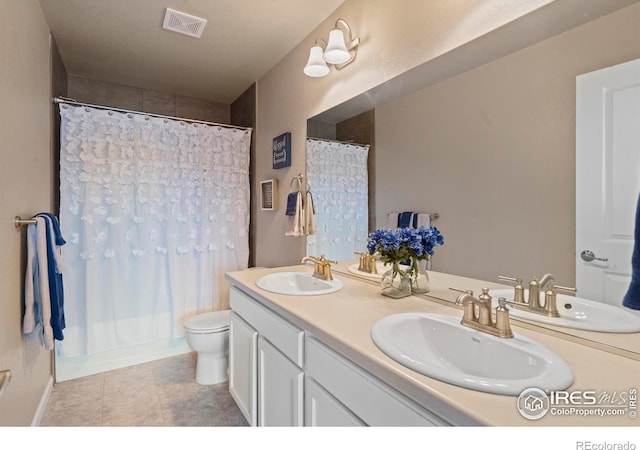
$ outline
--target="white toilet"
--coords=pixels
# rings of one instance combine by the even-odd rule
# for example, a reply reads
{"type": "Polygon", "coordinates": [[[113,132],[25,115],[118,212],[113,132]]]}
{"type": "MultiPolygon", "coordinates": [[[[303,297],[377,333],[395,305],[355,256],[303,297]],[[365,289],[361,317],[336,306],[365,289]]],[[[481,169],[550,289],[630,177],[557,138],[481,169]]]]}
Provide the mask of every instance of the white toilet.
{"type": "Polygon", "coordinates": [[[228,379],[227,369],[228,365],[228,342],[230,315],[230,310],[199,314],[186,320],[184,325],[188,346],[197,353],[196,380],[197,384],[208,385],[222,383],[228,379]]]}

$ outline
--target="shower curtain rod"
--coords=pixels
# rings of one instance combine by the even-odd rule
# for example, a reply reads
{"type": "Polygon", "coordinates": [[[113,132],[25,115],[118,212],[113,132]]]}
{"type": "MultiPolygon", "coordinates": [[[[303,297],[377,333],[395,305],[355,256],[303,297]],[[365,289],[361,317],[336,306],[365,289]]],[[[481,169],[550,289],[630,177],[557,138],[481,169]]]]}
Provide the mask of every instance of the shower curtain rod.
{"type": "Polygon", "coordinates": [[[200,120],[177,117],[150,113],[139,111],[105,106],[81,102],[70,98],[60,96],[52,98],[55,104],[60,104],[62,103],[74,106],[84,106],[99,109],[119,112],[145,115],[147,116],[180,121],[193,123],[197,123],[241,130],[252,130],[252,127],[244,127],[200,120]]]}
{"type": "Polygon", "coordinates": [[[357,143],[353,141],[343,141],[330,139],[313,137],[307,137],[307,140],[313,140],[326,142],[335,143],[347,144],[351,145],[364,146],[370,146],[370,144],[363,144],[357,143]]]}

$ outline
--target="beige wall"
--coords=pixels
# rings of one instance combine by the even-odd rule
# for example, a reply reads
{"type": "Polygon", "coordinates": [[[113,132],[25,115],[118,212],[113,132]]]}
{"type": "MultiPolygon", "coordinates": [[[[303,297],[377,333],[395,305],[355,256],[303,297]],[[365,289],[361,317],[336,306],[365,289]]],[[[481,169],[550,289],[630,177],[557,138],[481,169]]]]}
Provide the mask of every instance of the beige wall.
{"type": "MultiPolygon", "coordinates": [[[[279,204],[284,205],[290,181],[297,174],[305,171],[304,155],[307,119],[387,81],[408,70],[457,48],[550,2],[546,0],[511,2],[460,0],[453,2],[446,0],[429,1],[419,0],[388,1],[348,0],[258,82],[256,178],[251,191],[257,194],[260,180],[278,178],[280,187],[279,204]],[[362,42],[356,59],[352,64],[340,71],[333,70],[329,76],[318,79],[306,77],[302,71],[308,57],[309,49],[318,37],[326,38],[337,18],[345,19],[362,42]],[[292,163],[291,168],[272,170],[271,139],[285,132],[292,132],[292,163]]],[[[285,237],[286,219],[283,208],[273,211],[261,211],[256,208],[251,212],[257,226],[256,264],[260,266],[274,266],[298,263],[305,252],[305,239],[301,237],[285,237]]]]}
{"type": "Polygon", "coordinates": [[[640,57],[640,4],[624,9],[380,107],[376,110],[377,176],[377,226],[386,225],[386,213],[399,210],[429,211],[441,213],[437,224],[445,237],[445,246],[438,249],[432,265],[435,270],[495,281],[498,275],[518,277],[525,279],[548,272],[555,273],[558,284],[574,286],[575,281],[575,79],[577,75],[640,57]]]}
{"type": "Polygon", "coordinates": [[[11,369],[14,378],[0,399],[0,425],[26,426],[32,423],[51,374],[51,355],[36,342],[24,340],[21,332],[22,314],[22,292],[25,257],[25,229],[16,230],[12,223],[14,215],[29,217],[38,211],[51,211],[50,105],[50,74],[49,31],[37,1],[0,1],[0,95],[2,102],[0,113],[0,143],[1,147],[0,180],[0,209],[2,216],[0,223],[0,276],[2,291],[0,298],[0,370],[11,369]]]}

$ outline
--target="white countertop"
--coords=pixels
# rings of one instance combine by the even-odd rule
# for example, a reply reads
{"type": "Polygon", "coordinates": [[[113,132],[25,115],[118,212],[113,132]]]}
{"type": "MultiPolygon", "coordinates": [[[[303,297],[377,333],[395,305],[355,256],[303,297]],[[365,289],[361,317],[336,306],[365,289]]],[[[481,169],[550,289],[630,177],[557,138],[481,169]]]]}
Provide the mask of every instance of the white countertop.
{"type": "MultiPolygon", "coordinates": [[[[255,281],[267,273],[286,271],[312,272],[312,266],[299,265],[268,269],[253,269],[226,273],[226,279],[299,327],[309,332],[354,362],[426,408],[438,413],[445,412],[450,415],[452,411],[461,413],[448,418],[456,423],[504,426],[640,426],[640,419],[623,416],[609,416],[547,415],[541,419],[533,421],[523,418],[516,409],[516,397],[489,394],[459,387],[430,378],[398,364],[379,350],[370,337],[370,329],[376,321],[389,315],[405,312],[422,312],[462,316],[462,309],[423,297],[413,296],[400,299],[392,299],[381,295],[379,285],[340,273],[334,273],[334,278],[340,279],[345,287],[335,294],[299,297],[275,294],[256,288],[255,281]]],[[[531,329],[524,328],[512,321],[513,332],[528,337],[555,352],[571,366],[575,381],[567,391],[587,390],[610,394],[628,392],[632,387],[640,391],[640,362],[531,329]]],[[[504,285],[434,272],[430,272],[431,293],[440,297],[455,299],[457,294],[448,290],[449,286],[479,291],[481,287],[500,288],[504,285]]]]}

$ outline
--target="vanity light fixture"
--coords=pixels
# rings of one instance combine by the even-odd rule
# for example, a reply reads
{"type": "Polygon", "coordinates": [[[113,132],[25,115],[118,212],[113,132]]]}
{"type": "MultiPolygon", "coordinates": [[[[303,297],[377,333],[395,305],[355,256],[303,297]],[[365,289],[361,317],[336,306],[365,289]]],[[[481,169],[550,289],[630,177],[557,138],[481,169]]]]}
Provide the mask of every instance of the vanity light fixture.
{"type": "Polygon", "coordinates": [[[305,74],[311,77],[321,77],[327,75],[330,71],[329,63],[339,70],[351,63],[355,59],[359,42],[359,38],[353,38],[351,29],[345,20],[339,19],[335,22],[335,27],[330,31],[328,43],[320,38],[316,39],[313,47],[311,47],[308,61],[303,70],[305,74]],[[345,39],[345,30],[348,35],[348,43],[345,39]],[[318,41],[324,42],[324,50],[321,46],[318,41]]]}

